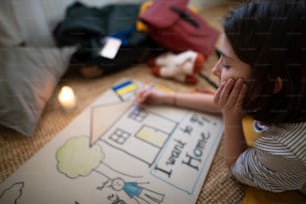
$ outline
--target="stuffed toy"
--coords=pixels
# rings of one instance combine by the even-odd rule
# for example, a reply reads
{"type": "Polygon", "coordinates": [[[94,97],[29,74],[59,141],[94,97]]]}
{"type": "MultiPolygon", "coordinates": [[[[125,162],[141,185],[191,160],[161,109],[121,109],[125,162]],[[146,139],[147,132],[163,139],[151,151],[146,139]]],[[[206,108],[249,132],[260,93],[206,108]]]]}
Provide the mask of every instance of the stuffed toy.
{"type": "Polygon", "coordinates": [[[203,69],[205,62],[204,56],[200,53],[190,50],[176,54],[171,52],[167,52],[161,55],[154,59],[148,60],[148,66],[152,68],[152,73],[156,76],[173,79],[182,82],[190,84],[197,84],[198,82],[197,73],[203,69]]]}

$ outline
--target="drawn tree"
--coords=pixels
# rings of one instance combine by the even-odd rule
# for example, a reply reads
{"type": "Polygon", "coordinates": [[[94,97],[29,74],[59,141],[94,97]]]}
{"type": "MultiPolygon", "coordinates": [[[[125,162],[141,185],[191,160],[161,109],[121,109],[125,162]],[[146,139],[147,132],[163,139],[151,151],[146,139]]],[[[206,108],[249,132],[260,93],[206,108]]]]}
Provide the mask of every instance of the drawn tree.
{"type": "Polygon", "coordinates": [[[87,176],[95,169],[101,164],[105,157],[105,155],[100,146],[96,145],[90,147],[88,138],[84,137],[75,138],[71,139],[64,144],[56,153],[56,157],[58,162],[57,165],[58,170],[66,175],[71,178],[74,178],[80,176],[87,176]]]}

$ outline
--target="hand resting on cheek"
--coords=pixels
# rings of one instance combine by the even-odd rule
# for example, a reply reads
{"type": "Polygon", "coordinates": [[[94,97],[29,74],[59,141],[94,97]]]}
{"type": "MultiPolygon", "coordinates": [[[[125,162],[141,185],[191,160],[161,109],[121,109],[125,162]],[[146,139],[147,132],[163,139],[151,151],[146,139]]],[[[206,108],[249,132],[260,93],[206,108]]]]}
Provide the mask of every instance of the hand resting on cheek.
{"type": "Polygon", "coordinates": [[[240,78],[235,80],[235,79],[230,78],[222,83],[221,84],[217,91],[215,95],[214,102],[221,108],[223,112],[229,112],[242,113],[242,106],[247,90],[247,86],[246,82],[242,79],[240,78]]]}

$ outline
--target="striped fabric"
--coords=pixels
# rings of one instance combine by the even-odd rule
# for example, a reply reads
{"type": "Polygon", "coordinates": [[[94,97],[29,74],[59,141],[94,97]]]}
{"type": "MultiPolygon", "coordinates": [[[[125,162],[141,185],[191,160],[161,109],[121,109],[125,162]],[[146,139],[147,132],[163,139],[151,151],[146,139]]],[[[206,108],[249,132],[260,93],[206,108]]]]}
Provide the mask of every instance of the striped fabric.
{"type": "Polygon", "coordinates": [[[269,127],[262,137],[260,137],[254,142],[254,147],[247,150],[239,156],[232,168],[233,175],[241,182],[251,186],[262,188],[262,189],[274,192],[279,192],[287,190],[299,190],[305,194],[306,192],[306,122],[301,123],[283,124],[282,125],[269,127]]]}

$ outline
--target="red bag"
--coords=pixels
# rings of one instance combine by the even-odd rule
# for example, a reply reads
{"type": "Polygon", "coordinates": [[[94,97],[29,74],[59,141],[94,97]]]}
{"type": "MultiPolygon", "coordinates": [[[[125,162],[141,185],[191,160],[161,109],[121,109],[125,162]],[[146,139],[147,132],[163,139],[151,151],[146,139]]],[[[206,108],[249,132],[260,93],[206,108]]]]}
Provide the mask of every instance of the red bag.
{"type": "Polygon", "coordinates": [[[147,25],[149,36],[162,46],[170,51],[178,53],[188,50],[196,51],[202,53],[207,58],[211,54],[214,49],[219,33],[217,30],[209,26],[201,17],[189,10],[187,6],[189,0],[155,0],[151,6],[144,12],[140,15],[139,19],[147,25]]]}

